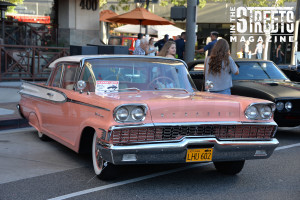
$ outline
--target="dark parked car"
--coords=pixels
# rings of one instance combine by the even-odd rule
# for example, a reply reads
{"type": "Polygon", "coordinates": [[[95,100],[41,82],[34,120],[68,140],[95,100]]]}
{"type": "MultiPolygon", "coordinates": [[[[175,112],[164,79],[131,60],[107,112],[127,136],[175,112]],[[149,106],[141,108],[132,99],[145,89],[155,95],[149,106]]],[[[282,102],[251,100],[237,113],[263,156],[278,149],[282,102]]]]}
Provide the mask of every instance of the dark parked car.
{"type": "MultiPolygon", "coordinates": [[[[233,75],[233,86],[231,90],[233,95],[237,95],[264,99],[272,101],[276,104],[276,109],[274,118],[278,125],[284,127],[292,127],[300,125],[300,83],[291,81],[272,61],[258,60],[251,60],[237,59],[235,61],[240,71],[239,75],[233,75]]],[[[188,63],[189,70],[192,78],[193,79],[198,90],[203,89],[203,78],[204,60],[199,60],[188,63]]]]}
{"type": "Polygon", "coordinates": [[[278,65],[278,66],[285,74],[288,78],[292,81],[300,82],[300,65],[296,66],[297,65],[278,65]]]}

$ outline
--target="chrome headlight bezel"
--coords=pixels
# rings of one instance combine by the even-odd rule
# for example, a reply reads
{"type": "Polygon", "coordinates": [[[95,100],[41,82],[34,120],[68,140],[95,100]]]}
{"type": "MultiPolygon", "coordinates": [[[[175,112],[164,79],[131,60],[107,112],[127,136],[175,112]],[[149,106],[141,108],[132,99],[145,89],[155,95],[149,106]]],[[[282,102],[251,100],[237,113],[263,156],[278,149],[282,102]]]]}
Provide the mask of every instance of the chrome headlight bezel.
{"type": "Polygon", "coordinates": [[[255,103],[251,104],[246,108],[244,113],[246,118],[252,120],[268,120],[272,118],[274,114],[275,108],[275,104],[273,103],[255,103]],[[253,114],[251,117],[250,113],[254,113],[253,114]]]}
{"type": "Polygon", "coordinates": [[[291,102],[289,101],[284,104],[284,107],[288,113],[289,112],[291,111],[293,106],[291,102]]]}
{"type": "Polygon", "coordinates": [[[141,122],[145,120],[148,109],[147,105],[143,104],[124,104],[115,108],[113,112],[113,116],[115,121],[119,123],[126,123],[133,122],[133,123],[137,122],[141,122]],[[125,109],[128,111],[128,115],[126,119],[124,120],[119,118],[117,114],[121,109],[125,109]]]}
{"type": "Polygon", "coordinates": [[[260,111],[259,111],[262,118],[265,119],[269,119],[271,118],[273,113],[272,112],[272,108],[270,106],[264,105],[265,106],[261,106],[260,111]]]}
{"type": "Polygon", "coordinates": [[[283,102],[282,101],[278,101],[276,104],[276,108],[278,111],[282,111],[283,110],[285,106],[283,102]]]}
{"type": "Polygon", "coordinates": [[[293,107],[293,103],[291,101],[287,99],[288,100],[278,100],[276,103],[276,108],[278,112],[291,112],[293,107]]]}
{"type": "Polygon", "coordinates": [[[118,109],[117,109],[115,113],[115,119],[118,121],[125,121],[127,120],[129,116],[129,112],[127,108],[123,107],[122,107],[118,109]],[[123,115],[125,116],[120,116],[123,115]]]}
{"type": "Polygon", "coordinates": [[[257,110],[256,106],[250,105],[250,107],[249,105],[245,111],[245,114],[246,118],[253,120],[257,118],[259,116],[258,109],[257,110]]]}

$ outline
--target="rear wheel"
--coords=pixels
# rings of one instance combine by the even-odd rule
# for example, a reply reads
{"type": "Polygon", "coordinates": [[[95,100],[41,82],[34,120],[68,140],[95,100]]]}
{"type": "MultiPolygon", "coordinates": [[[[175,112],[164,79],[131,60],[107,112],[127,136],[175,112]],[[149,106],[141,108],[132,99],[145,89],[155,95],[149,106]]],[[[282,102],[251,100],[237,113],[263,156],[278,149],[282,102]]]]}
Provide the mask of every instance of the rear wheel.
{"type": "Polygon", "coordinates": [[[116,177],[116,166],[108,162],[103,159],[99,149],[97,147],[97,135],[95,132],[94,134],[92,146],[92,155],[93,165],[95,173],[99,179],[105,180],[112,179],[116,177]]]}
{"type": "Polygon", "coordinates": [[[42,133],[43,132],[38,131],[38,136],[40,140],[45,141],[49,141],[50,139],[50,138],[42,133]]]}
{"type": "Polygon", "coordinates": [[[214,162],[214,165],[217,170],[218,171],[225,174],[232,175],[238,174],[243,169],[245,161],[244,160],[242,161],[234,161],[218,162],[214,162]]]}

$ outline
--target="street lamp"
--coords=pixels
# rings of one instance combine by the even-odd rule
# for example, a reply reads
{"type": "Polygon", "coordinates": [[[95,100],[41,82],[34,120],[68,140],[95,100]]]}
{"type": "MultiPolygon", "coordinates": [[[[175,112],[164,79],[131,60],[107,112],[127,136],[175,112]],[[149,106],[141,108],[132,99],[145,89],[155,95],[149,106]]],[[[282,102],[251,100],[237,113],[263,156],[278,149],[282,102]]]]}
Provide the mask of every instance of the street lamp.
{"type": "Polygon", "coordinates": [[[5,11],[6,11],[8,6],[16,6],[16,5],[9,2],[1,1],[0,2],[1,17],[2,25],[2,36],[3,42],[4,44],[5,34],[4,27],[5,11]]]}

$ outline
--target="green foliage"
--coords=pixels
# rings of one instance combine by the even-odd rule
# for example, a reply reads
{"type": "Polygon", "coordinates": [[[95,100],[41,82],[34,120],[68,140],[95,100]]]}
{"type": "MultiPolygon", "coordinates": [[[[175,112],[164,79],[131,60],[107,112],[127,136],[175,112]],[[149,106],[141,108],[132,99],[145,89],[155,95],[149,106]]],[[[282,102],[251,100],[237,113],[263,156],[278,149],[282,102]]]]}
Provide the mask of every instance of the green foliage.
{"type": "MultiPolygon", "coordinates": [[[[13,4],[18,5],[23,4],[23,1],[25,0],[9,0],[8,2],[12,3],[13,4]]],[[[13,13],[15,13],[14,9],[15,7],[16,6],[12,6],[8,7],[8,8],[6,12],[13,13]]]]}
{"type": "MultiPolygon", "coordinates": [[[[283,6],[285,2],[296,2],[296,0],[199,0],[199,4],[198,7],[201,8],[205,7],[206,3],[217,2],[225,2],[234,4],[234,3],[242,1],[245,6],[254,7],[266,7],[283,6]]],[[[161,6],[165,6],[169,4],[170,4],[177,6],[187,5],[187,0],[161,0],[160,4],[161,6]]]]}
{"type": "MultiPolygon", "coordinates": [[[[224,2],[233,4],[237,2],[243,2],[244,5],[250,7],[276,7],[283,6],[285,2],[295,2],[298,0],[199,0],[199,4],[198,7],[200,8],[204,8],[207,3],[216,2],[224,2]]],[[[125,11],[129,11],[130,7],[130,6],[129,2],[133,2],[135,0],[117,0],[118,4],[117,6],[115,5],[111,5],[110,8],[112,10],[117,11],[121,9],[125,11]]],[[[176,6],[186,6],[187,4],[187,0],[160,0],[159,6],[166,6],[170,4],[176,6]]],[[[100,8],[103,8],[106,4],[107,6],[107,1],[111,1],[109,0],[99,0],[99,4],[100,8]]],[[[17,1],[24,1],[22,0],[14,0],[17,1]]]]}

